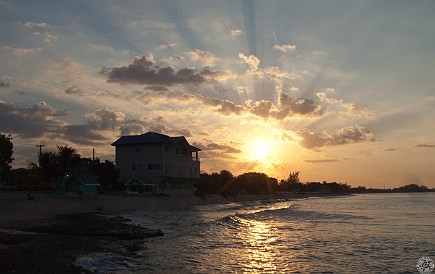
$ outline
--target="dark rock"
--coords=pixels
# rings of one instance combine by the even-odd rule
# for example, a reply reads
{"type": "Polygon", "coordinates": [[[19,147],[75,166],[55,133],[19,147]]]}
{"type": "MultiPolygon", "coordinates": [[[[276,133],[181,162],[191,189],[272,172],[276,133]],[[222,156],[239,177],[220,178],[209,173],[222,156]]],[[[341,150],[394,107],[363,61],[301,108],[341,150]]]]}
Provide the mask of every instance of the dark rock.
{"type": "Polygon", "coordinates": [[[159,230],[145,228],[124,223],[127,219],[120,217],[115,217],[86,213],[87,214],[62,215],[50,220],[45,220],[42,225],[22,227],[22,231],[32,232],[36,234],[11,234],[0,231],[0,273],[88,273],[74,266],[74,262],[78,257],[98,252],[110,252],[129,257],[134,255],[142,247],[144,238],[163,236],[163,233],[159,230]]]}

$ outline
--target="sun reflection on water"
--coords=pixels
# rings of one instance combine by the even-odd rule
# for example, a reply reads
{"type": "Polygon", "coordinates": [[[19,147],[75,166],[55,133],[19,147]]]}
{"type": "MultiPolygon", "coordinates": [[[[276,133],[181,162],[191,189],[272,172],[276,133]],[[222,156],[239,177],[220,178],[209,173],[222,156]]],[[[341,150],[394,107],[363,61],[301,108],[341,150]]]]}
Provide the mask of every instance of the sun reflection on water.
{"type": "Polygon", "coordinates": [[[277,239],[274,229],[268,224],[264,222],[255,220],[248,220],[242,219],[243,224],[240,228],[240,233],[244,240],[245,248],[245,253],[242,255],[246,257],[244,261],[243,270],[251,272],[277,271],[276,261],[277,253],[275,249],[277,247],[273,244],[277,239]]]}
{"type": "Polygon", "coordinates": [[[238,225],[235,239],[236,238],[241,242],[237,242],[244,246],[243,250],[239,250],[238,254],[233,254],[236,258],[232,258],[233,262],[237,264],[242,273],[279,273],[289,271],[294,271],[309,270],[310,264],[306,260],[314,254],[307,254],[306,246],[312,241],[308,234],[310,229],[305,225],[295,220],[278,221],[274,221],[260,217],[254,219],[237,216],[236,221],[238,225]],[[284,239],[283,235],[288,235],[284,239]]]}

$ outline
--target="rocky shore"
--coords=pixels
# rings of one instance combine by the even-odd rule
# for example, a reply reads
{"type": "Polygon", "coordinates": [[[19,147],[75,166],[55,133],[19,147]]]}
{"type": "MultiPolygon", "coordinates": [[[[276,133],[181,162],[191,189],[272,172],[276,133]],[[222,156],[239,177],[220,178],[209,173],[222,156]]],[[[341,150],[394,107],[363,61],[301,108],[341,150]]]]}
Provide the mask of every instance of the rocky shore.
{"type": "Polygon", "coordinates": [[[82,213],[69,215],[60,215],[53,219],[43,220],[35,225],[28,224],[17,230],[6,229],[0,230],[0,273],[87,273],[85,269],[73,265],[78,257],[94,253],[110,252],[129,257],[133,256],[143,243],[144,239],[152,237],[163,236],[162,231],[125,224],[127,220],[121,217],[115,217],[91,213],[82,213]]]}
{"type": "Polygon", "coordinates": [[[28,200],[24,193],[0,193],[0,273],[90,273],[89,268],[85,269],[74,263],[79,258],[85,256],[97,256],[94,254],[114,254],[128,258],[134,257],[143,245],[147,238],[162,236],[164,231],[149,229],[128,224],[128,220],[119,216],[136,211],[154,212],[159,211],[167,212],[188,209],[195,206],[207,204],[217,204],[261,200],[265,202],[282,199],[286,200],[316,196],[330,196],[330,194],[310,194],[302,195],[289,193],[270,195],[240,195],[236,197],[225,198],[217,195],[207,195],[203,197],[191,196],[167,197],[139,197],[108,195],[101,195],[95,199],[52,197],[48,195],[35,195],[35,200],[28,200]]]}

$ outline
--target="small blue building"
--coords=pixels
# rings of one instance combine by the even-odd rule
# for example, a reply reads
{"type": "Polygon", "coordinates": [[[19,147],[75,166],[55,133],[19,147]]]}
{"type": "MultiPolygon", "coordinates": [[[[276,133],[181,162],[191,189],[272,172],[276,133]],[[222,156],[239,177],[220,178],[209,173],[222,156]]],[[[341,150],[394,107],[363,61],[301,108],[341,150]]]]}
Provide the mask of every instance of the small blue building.
{"type": "Polygon", "coordinates": [[[66,171],[64,176],[59,178],[57,187],[56,194],[68,197],[90,197],[88,198],[94,197],[96,198],[98,194],[99,188],[101,185],[99,182],[99,178],[91,171],[85,167],[75,167],[73,168],[68,168],[66,171]]]}

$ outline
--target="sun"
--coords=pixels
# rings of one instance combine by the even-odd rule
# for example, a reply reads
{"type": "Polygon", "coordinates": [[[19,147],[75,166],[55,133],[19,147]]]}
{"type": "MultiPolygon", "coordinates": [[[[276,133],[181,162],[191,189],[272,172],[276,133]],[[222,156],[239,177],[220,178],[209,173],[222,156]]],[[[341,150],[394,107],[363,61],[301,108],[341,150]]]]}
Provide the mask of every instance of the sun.
{"type": "Polygon", "coordinates": [[[257,140],[251,143],[252,157],[252,158],[257,161],[264,162],[268,156],[269,154],[269,145],[263,141],[261,140],[257,140]]]}

